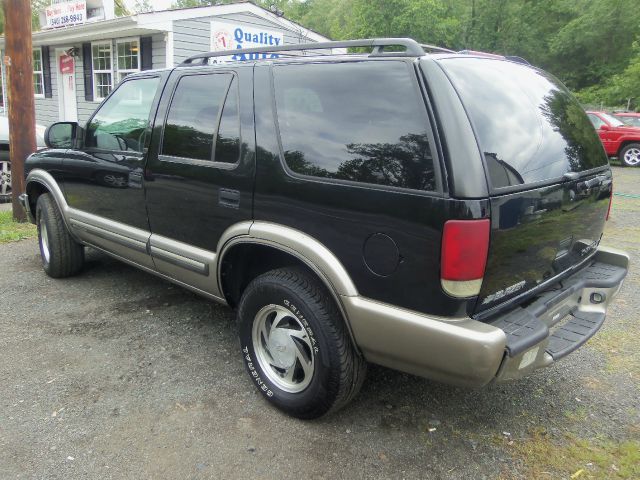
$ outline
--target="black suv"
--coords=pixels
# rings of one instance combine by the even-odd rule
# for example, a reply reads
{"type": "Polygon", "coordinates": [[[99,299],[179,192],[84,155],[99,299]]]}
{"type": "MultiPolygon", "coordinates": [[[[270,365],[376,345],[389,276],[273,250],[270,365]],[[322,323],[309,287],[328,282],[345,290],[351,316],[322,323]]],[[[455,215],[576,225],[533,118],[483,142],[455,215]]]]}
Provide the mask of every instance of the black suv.
{"type": "Polygon", "coordinates": [[[611,202],[612,176],[605,152],[583,109],[560,82],[542,70],[508,59],[430,50],[409,39],[379,39],[280,47],[276,59],[270,49],[239,51],[255,61],[216,63],[219,52],[197,55],[176,68],[127,75],[82,128],[74,123],[54,123],[46,133],[47,149],[35,153],[25,162],[28,175],[22,203],[37,226],[44,270],[52,277],[64,277],[81,271],[86,245],[237,309],[241,353],[252,381],[268,401],[294,416],[312,419],[345,405],[359,391],[368,361],[453,384],[473,386],[517,378],[560,359],[583,344],[603,325],[607,305],[618,291],[627,272],[628,255],[599,245],[611,202]],[[326,48],[368,47],[370,53],[319,54],[326,48]]]}

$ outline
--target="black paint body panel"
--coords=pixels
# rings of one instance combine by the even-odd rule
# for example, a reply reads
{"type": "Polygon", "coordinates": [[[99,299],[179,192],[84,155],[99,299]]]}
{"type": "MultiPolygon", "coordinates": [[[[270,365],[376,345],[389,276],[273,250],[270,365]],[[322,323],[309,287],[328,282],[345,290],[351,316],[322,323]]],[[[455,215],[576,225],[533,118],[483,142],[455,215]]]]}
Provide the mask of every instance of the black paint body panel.
{"type": "MultiPolygon", "coordinates": [[[[611,190],[611,173],[608,166],[572,179],[531,186],[501,194],[490,193],[480,149],[462,103],[435,60],[427,57],[418,60],[394,58],[393,63],[405,62],[415,74],[415,97],[428,118],[427,132],[437,178],[435,190],[431,192],[295,174],[287,168],[278,129],[271,62],[178,68],[150,74],[163,77],[150,116],[153,125],[143,154],[73,150],[43,150],[28,158],[25,171],[42,167],[55,177],[72,207],[213,252],[223,231],[239,221],[251,220],[272,222],[307,233],[331,250],[346,269],[361,296],[428,314],[451,317],[485,313],[509,300],[524,301],[523,294],[586,259],[600,239],[611,190]],[[183,74],[230,72],[238,79],[241,134],[241,153],[238,163],[223,165],[184,161],[165,161],[160,152],[164,121],[174,87],[183,74]],[[443,226],[447,220],[491,218],[492,229],[488,263],[480,297],[457,299],[445,294],[440,284],[440,255],[443,226]],[[490,296],[524,280],[522,289],[485,301],[490,296]],[[107,174],[123,182],[104,182],[107,174]]],[[[341,62],[362,61],[342,57],[341,62]]],[[[280,63],[302,61],[282,59],[280,63]]]]}
{"type": "MultiPolygon", "coordinates": [[[[146,198],[151,232],[204,249],[215,252],[219,238],[226,229],[235,223],[252,218],[252,195],[255,165],[255,135],[253,125],[253,65],[247,64],[232,68],[200,67],[181,68],[173,71],[167,85],[157,113],[146,172],[146,198]],[[192,162],[187,159],[163,160],[158,154],[162,136],[162,127],[173,89],[181,76],[188,74],[213,72],[232,72],[239,81],[241,137],[241,150],[239,164],[229,164],[192,162]]],[[[189,145],[184,145],[185,152],[188,152],[189,145]]]]}

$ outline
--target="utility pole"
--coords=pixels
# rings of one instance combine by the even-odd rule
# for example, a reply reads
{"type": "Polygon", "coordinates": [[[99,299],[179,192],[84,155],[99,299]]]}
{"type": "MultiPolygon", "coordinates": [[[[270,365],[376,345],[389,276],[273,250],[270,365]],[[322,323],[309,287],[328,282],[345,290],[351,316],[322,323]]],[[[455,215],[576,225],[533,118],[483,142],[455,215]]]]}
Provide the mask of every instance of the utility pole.
{"type": "Polygon", "coordinates": [[[32,58],[31,5],[29,0],[2,0],[5,20],[5,56],[3,60],[7,71],[9,138],[12,181],[12,192],[13,218],[18,221],[26,221],[26,216],[19,202],[18,197],[24,190],[24,162],[27,156],[36,150],[35,125],[35,113],[32,58]]]}

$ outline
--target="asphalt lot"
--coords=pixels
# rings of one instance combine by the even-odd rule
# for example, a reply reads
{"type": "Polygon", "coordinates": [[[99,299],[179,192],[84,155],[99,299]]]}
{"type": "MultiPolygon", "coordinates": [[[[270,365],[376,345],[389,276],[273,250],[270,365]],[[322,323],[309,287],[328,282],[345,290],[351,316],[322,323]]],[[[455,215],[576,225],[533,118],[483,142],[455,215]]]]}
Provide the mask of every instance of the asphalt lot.
{"type": "MultiPolygon", "coordinates": [[[[269,407],[258,395],[243,369],[232,311],[90,250],[85,271],[73,279],[52,280],[41,270],[36,240],[0,244],[0,478],[132,478],[198,479],[203,478],[350,478],[570,478],[640,478],[634,458],[640,463],[640,342],[638,338],[640,227],[640,198],[616,196],[604,243],[630,251],[634,266],[601,331],[588,345],[557,364],[522,381],[472,390],[455,388],[372,365],[360,395],[347,408],[330,417],[308,423],[290,418],[269,407]]],[[[640,195],[640,169],[615,169],[615,192],[640,195]]]]}

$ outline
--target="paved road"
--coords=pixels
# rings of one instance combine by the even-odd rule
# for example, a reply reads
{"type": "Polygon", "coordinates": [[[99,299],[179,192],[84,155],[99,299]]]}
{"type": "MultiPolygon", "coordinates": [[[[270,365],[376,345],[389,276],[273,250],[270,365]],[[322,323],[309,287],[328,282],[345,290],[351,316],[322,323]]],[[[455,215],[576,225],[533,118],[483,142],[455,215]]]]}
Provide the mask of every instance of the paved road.
{"type": "MultiPolygon", "coordinates": [[[[243,369],[231,311],[92,251],[83,275],[67,280],[51,280],[42,273],[34,239],[0,246],[0,478],[171,478],[286,478],[529,478],[541,471],[557,472],[552,478],[568,477],[544,452],[564,451],[579,440],[586,450],[599,442],[640,444],[640,435],[637,321],[639,276],[636,268],[611,311],[599,342],[594,341],[557,365],[516,383],[471,390],[459,389],[373,366],[360,395],[349,407],[331,417],[308,423],[292,419],[271,408],[258,396],[243,369]],[[541,445],[543,455],[533,456],[530,449],[541,445]]],[[[637,262],[640,251],[640,200],[617,198],[608,228],[608,243],[630,250],[637,262]]],[[[640,170],[616,170],[616,192],[639,193],[640,170]]],[[[588,457],[566,460],[568,472],[593,469],[588,457]]]]}

